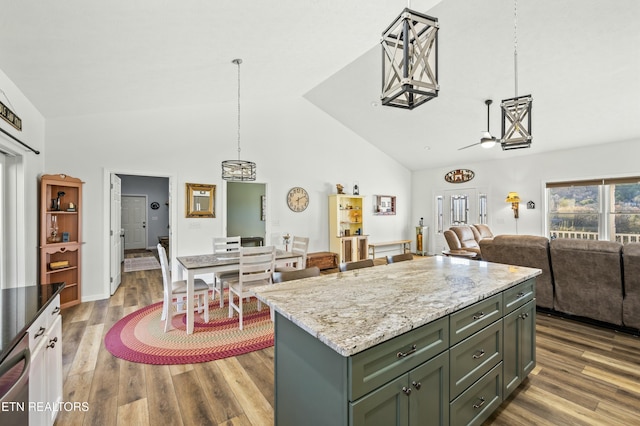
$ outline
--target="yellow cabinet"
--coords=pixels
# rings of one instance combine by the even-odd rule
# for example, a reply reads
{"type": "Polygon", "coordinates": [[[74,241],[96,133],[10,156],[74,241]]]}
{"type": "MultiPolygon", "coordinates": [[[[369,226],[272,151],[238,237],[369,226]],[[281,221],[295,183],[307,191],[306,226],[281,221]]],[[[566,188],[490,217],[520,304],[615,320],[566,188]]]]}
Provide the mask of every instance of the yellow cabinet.
{"type": "Polygon", "coordinates": [[[333,194],[329,196],[329,231],[330,251],[338,254],[338,263],[355,261],[365,259],[368,257],[367,237],[364,226],[364,196],[341,194],[333,194]]]}

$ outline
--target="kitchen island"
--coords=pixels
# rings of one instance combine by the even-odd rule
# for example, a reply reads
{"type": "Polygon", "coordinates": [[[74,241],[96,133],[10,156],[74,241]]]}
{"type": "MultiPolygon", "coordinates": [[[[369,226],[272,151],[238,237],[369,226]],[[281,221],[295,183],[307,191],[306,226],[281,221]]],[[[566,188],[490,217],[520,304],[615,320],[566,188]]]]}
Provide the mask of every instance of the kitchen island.
{"type": "Polygon", "coordinates": [[[437,256],[256,288],[256,296],[275,310],[275,421],[278,426],[306,424],[311,425],[477,424],[488,417],[535,366],[535,277],[542,272],[536,269],[437,256]]]}

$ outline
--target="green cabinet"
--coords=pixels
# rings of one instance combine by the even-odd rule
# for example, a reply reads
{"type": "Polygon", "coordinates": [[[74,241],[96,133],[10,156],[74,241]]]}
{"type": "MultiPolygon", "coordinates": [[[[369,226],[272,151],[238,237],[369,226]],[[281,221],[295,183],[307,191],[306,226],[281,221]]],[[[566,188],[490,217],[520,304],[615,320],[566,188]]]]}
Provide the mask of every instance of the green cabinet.
{"type": "Polygon", "coordinates": [[[531,279],[504,291],[350,356],[343,356],[278,311],[275,320],[275,424],[282,426],[314,425],[351,426],[479,425],[491,414],[535,366],[535,280],[531,279]]]}
{"type": "Polygon", "coordinates": [[[535,337],[535,331],[536,311],[534,301],[529,301],[528,303],[516,309],[505,317],[503,321],[504,339],[504,362],[503,366],[504,376],[504,398],[508,397],[511,392],[518,387],[524,378],[529,374],[536,364],[535,337]]]}
{"type": "Polygon", "coordinates": [[[401,426],[418,425],[423,426],[436,425],[443,426],[449,424],[448,380],[449,360],[449,355],[447,351],[370,393],[359,400],[350,404],[350,425],[377,426],[401,426]]]}

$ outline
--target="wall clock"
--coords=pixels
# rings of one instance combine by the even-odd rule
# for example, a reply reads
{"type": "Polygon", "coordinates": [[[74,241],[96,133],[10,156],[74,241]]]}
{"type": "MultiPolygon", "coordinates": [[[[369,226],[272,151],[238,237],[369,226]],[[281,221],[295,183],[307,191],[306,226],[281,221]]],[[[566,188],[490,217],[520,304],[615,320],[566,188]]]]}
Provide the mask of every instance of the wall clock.
{"type": "Polygon", "coordinates": [[[301,212],[305,210],[308,206],[309,202],[309,197],[308,193],[304,188],[300,187],[294,187],[288,192],[287,199],[287,204],[290,209],[295,212],[301,212]]]}

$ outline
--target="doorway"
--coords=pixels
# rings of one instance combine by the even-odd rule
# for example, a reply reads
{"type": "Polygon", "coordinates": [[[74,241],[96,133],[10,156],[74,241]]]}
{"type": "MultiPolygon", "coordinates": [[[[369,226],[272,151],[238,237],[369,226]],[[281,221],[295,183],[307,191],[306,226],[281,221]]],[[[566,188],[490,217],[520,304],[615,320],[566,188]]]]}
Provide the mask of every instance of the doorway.
{"type": "Polygon", "coordinates": [[[265,203],[266,191],[266,184],[262,183],[240,182],[227,182],[226,189],[226,201],[227,236],[240,236],[245,238],[252,237],[262,238],[265,245],[269,243],[266,240],[266,207],[265,203]]]}
{"type": "MultiPolygon", "coordinates": [[[[104,223],[106,234],[114,236],[105,240],[105,252],[110,255],[105,256],[104,267],[105,285],[104,289],[105,297],[114,294],[118,287],[119,281],[118,275],[124,260],[124,248],[154,249],[160,237],[169,238],[169,247],[173,238],[172,229],[176,229],[176,207],[171,202],[171,194],[176,192],[176,176],[163,174],[157,175],[117,170],[110,170],[104,169],[104,174],[105,219],[104,223]],[[124,236],[120,237],[125,226],[125,222],[132,222],[137,224],[124,232],[124,236]],[[119,198],[115,192],[120,192],[119,198]],[[136,202],[131,200],[137,198],[136,202]],[[120,191],[116,190],[120,186],[120,191]]],[[[171,247],[166,255],[171,256],[171,247]]]]}

